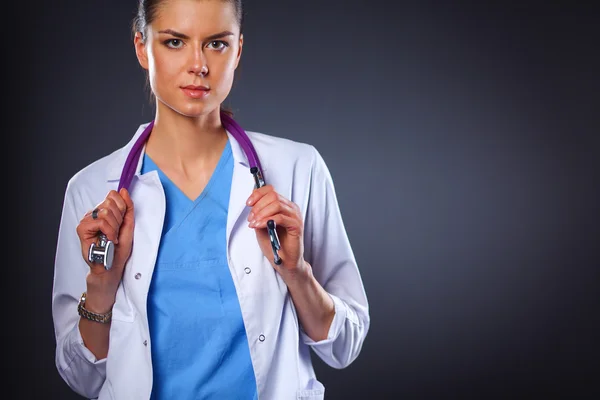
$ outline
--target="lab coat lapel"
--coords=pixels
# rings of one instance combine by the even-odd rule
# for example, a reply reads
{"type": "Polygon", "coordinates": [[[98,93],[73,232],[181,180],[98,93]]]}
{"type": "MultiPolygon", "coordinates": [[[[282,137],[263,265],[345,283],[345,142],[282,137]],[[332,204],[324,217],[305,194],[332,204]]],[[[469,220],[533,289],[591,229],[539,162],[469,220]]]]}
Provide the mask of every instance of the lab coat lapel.
{"type": "Polygon", "coordinates": [[[234,164],[228,212],[226,235],[227,239],[227,247],[229,250],[230,239],[235,228],[246,220],[242,216],[247,216],[249,208],[246,204],[246,201],[251,194],[254,188],[254,180],[247,164],[235,159],[241,155],[233,149],[237,146],[232,142],[231,144],[234,157],[234,164]]]}
{"type": "MultiPolygon", "coordinates": [[[[254,189],[255,182],[250,170],[250,165],[247,157],[241,146],[232,134],[227,131],[232,152],[234,163],[233,173],[228,212],[228,217],[226,233],[227,243],[227,249],[229,250],[231,236],[240,223],[244,223],[250,208],[245,204],[254,189]]],[[[256,143],[252,143],[262,164],[263,174],[268,168],[267,160],[261,155],[260,146],[256,146],[256,143]]],[[[246,132],[249,140],[253,137],[250,132],[246,132]]]]}
{"type": "Polygon", "coordinates": [[[122,283],[126,293],[131,296],[130,300],[141,315],[145,315],[146,298],[157,257],[165,214],[166,202],[163,190],[157,172],[153,171],[146,174],[135,176],[130,187],[130,193],[134,206],[134,217],[135,225],[132,252],[124,271],[122,283]]]}

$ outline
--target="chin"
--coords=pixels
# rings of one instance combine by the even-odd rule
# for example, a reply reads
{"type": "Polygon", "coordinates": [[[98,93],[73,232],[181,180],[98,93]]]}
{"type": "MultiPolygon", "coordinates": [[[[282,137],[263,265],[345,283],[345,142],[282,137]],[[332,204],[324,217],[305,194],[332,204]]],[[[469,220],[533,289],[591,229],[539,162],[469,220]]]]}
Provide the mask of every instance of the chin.
{"type": "Polygon", "coordinates": [[[217,109],[217,105],[212,104],[212,102],[208,103],[199,101],[194,104],[186,104],[175,106],[169,106],[173,111],[184,116],[192,118],[194,117],[198,117],[209,114],[217,109]]]}

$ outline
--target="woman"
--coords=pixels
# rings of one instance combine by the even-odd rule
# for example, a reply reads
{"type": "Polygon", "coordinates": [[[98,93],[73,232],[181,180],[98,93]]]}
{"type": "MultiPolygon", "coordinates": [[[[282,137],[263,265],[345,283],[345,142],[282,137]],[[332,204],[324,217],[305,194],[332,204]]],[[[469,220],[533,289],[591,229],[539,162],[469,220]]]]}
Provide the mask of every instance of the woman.
{"type": "Polygon", "coordinates": [[[128,144],[79,171],[67,184],[56,253],[52,308],[57,342],[56,363],[60,375],[75,392],[87,397],[104,399],[191,398],[248,399],[323,399],[324,387],[314,376],[309,348],[331,367],[344,368],[358,356],[369,327],[368,305],[360,275],[345,231],[329,170],[314,146],[248,131],[268,184],[257,188],[249,169],[252,163],[244,146],[227,126],[228,116],[220,107],[230,91],[243,46],[241,1],[141,0],[134,24],[134,45],[140,65],[146,70],[156,103],[155,120],[139,127],[128,144]],[[90,257],[90,249],[97,245],[99,231],[115,246],[111,264],[90,257]],[[267,228],[267,221],[274,221],[280,248],[275,252],[267,228]],[[119,188],[125,164],[133,166],[130,186],[119,188]],[[139,158],[126,159],[137,141],[144,144],[139,158]],[[282,261],[276,264],[275,253],[282,261]]]}

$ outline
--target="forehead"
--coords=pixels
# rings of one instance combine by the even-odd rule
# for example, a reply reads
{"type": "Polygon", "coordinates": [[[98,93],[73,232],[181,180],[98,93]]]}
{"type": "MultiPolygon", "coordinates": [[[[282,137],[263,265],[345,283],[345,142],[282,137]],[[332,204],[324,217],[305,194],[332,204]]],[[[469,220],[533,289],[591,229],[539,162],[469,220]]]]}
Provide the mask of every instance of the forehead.
{"type": "Polygon", "coordinates": [[[239,29],[235,11],[235,7],[231,1],[221,0],[163,0],[151,25],[152,30],[172,29],[190,35],[211,33],[227,30],[235,32],[239,29]]]}

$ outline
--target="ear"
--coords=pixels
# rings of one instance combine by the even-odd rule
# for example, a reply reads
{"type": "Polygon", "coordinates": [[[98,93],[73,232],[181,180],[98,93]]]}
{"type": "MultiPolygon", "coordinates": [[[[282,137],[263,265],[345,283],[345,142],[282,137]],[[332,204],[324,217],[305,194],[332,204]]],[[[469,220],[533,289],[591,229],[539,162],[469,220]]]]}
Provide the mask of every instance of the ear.
{"type": "Polygon", "coordinates": [[[148,70],[148,58],[146,45],[143,40],[141,32],[136,32],[134,39],[134,45],[136,53],[137,58],[142,68],[148,70]]]}
{"type": "Polygon", "coordinates": [[[241,34],[239,40],[239,44],[237,58],[236,56],[235,68],[237,69],[241,56],[242,52],[243,44],[244,37],[243,39],[243,34],[241,34]]]}

